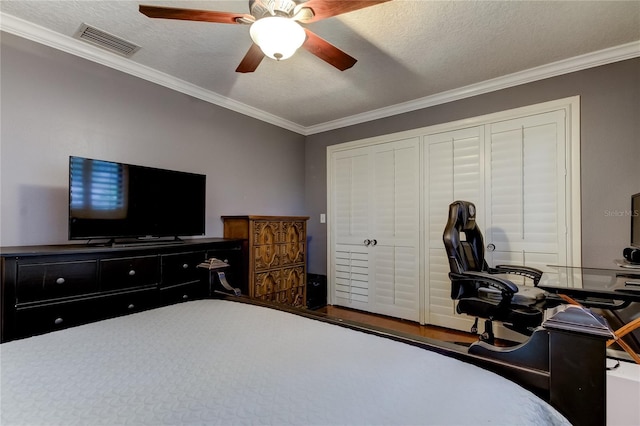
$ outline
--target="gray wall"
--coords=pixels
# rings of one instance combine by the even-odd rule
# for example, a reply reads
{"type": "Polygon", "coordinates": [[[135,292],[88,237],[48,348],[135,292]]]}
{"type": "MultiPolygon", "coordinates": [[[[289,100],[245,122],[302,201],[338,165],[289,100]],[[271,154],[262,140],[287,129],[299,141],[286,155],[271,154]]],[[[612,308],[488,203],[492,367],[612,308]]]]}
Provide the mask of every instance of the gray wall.
{"type": "Polygon", "coordinates": [[[640,191],[640,59],[632,59],[536,82],[375,121],[309,136],[306,140],[306,209],[312,218],[309,223],[310,243],[310,272],[326,274],[326,225],[318,222],[319,215],[326,212],[326,147],[344,142],[443,123],[576,95],[581,95],[581,150],[582,246],[583,266],[612,267],[614,259],[621,258],[623,248],[629,244],[630,234],[630,195],[640,191]]]}
{"type": "Polygon", "coordinates": [[[0,220],[0,246],[67,243],[68,155],[75,155],[207,174],[206,236],[222,236],[221,214],[304,214],[304,136],[265,123],[103,66],[3,32],[1,49],[0,220]]]}
{"type": "Polygon", "coordinates": [[[0,88],[1,92],[0,177],[0,246],[67,243],[67,158],[71,154],[207,174],[207,236],[222,236],[222,224],[218,216],[228,214],[276,214],[309,215],[309,272],[326,274],[326,225],[319,222],[319,214],[326,213],[326,147],[333,144],[432,125],[575,95],[581,95],[583,264],[591,266],[609,266],[629,242],[629,195],[640,191],[640,59],[629,60],[379,120],[305,137],[65,53],[8,34],[2,33],[0,88]]]}

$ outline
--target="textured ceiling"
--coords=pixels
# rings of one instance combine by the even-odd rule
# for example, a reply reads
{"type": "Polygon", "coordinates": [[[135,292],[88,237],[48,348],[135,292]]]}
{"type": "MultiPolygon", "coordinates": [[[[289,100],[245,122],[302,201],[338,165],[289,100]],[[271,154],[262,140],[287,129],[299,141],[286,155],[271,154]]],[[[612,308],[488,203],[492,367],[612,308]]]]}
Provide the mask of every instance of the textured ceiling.
{"type": "Polygon", "coordinates": [[[640,56],[640,1],[423,1],[395,0],[307,25],[312,31],[359,60],[352,69],[341,72],[301,48],[290,60],[278,62],[266,58],[254,73],[240,74],[234,71],[251,44],[248,26],[156,19],[151,19],[137,12],[140,4],[248,13],[248,1],[88,1],[45,1],[1,0],[2,29],[39,40],[61,36],[57,43],[67,46],[67,51],[95,49],[104,64],[112,58],[120,69],[141,66],[143,73],[158,72],[162,77],[209,95],[203,95],[224,106],[227,100],[238,111],[246,108],[250,115],[267,117],[266,121],[278,122],[301,133],[328,123],[444,93],[609,48],[626,46],[626,55],[640,56]],[[128,60],[71,38],[83,22],[139,45],[141,49],[128,60]],[[16,17],[19,24],[3,25],[16,17]]]}

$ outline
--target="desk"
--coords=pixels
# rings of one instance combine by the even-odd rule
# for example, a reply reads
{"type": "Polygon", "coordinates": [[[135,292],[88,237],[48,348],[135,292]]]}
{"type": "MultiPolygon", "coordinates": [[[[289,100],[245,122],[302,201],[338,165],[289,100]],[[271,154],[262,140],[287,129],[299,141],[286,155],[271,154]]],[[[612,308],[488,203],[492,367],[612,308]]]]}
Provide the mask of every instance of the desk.
{"type": "Polygon", "coordinates": [[[604,269],[556,266],[549,266],[550,271],[544,272],[540,281],[538,287],[552,294],[564,294],[571,297],[586,306],[613,310],[627,307],[633,302],[640,302],[640,270],[618,269],[604,269]]]}
{"type": "MultiPolygon", "coordinates": [[[[637,353],[640,347],[638,339],[630,335],[631,345],[619,339],[640,327],[640,317],[637,317],[637,304],[626,311],[622,308],[627,308],[633,302],[640,302],[640,271],[625,269],[603,269],[557,266],[549,266],[550,271],[544,272],[540,281],[538,287],[548,292],[547,301],[555,302],[556,295],[561,294],[571,297],[577,302],[588,308],[597,308],[610,311],[612,317],[603,313],[610,320],[616,319],[622,327],[615,331],[617,344],[630,355],[633,360],[640,364],[640,357],[637,353]]],[[[606,346],[613,344],[615,340],[610,340],[606,346]]]]}

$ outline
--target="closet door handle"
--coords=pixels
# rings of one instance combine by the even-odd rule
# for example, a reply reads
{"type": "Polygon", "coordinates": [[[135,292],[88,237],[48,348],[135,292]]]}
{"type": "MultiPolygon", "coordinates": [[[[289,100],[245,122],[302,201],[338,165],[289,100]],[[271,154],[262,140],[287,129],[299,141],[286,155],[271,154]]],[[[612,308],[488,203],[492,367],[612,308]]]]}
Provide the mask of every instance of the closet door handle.
{"type": "Polygon", "coordinates": [[[372,243],[373,246],[376,246],[377,244],[377,240],[375,239],[373,239],[371,243],[372,243]]]}
{"type": "Polygon", "coordinates": [[[364,245],[367,246],[369,246],[371,244],[371,240],[367,239],[364,240],[364,245]]]}
{"type": "Polygon", "coordinates": [[[491,243],[487,245],[487,251],[492,252],[496,249],[496,246],[492,243],[491,243]]]}

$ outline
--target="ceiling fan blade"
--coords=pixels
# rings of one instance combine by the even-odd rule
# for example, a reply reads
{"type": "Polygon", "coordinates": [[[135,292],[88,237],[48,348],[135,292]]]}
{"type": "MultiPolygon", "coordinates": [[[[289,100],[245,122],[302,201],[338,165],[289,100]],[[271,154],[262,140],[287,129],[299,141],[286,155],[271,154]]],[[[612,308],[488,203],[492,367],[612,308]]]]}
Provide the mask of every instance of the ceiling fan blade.
{"type": "Polygon", "coordinates": [[[307,38],[303,45],[306,50],[335,67],[342,71],[351,68],[357,61],[356,59],[347,54],[309,30],[305,28],[305,31],[307,38]]]}
{"type": "Polygon", "coordinates": [[[139,9],[141,13],[151,18],[158,18],[209,22],[216,23],[237,24],[255,20],[253,16],[247,14],[226,12],[221,12],[178,8],[149,6],[140,4],[139,9]]]}
{"type": "Polygon", "coordinates": [[[301,4],[302,7],[313,9],[314,16],[309,19],[300,19],[301,22],[308,23],[314,22],[331,17],[372,6],[389,1],[391,0],[309,0],[301,4]]]}
{"type": "Polygon", "coordinates": [[[264,57],[265,56],[259,46],[253,43],[237,68],[235,72],[245,73],[254,72],[264,57]]]}

